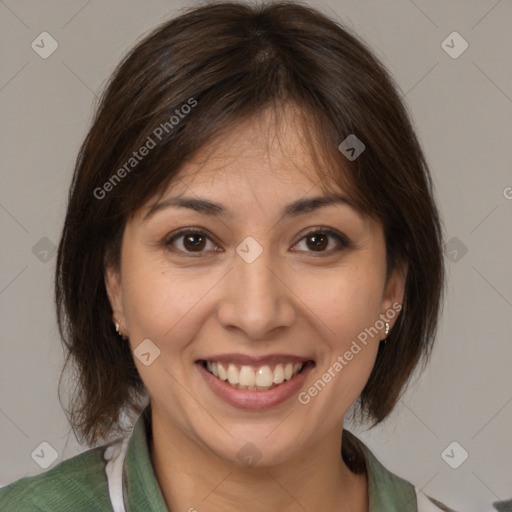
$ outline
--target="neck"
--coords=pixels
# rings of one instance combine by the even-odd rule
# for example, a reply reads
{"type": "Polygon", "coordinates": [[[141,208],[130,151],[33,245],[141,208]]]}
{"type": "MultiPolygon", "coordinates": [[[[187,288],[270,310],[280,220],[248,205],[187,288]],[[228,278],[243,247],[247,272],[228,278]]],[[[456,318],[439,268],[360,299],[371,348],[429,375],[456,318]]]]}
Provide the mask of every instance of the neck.
{"type": "Polygon", "coordinates": [[[336,428],[317,445],[303,453],[299,453],[292,459],[284,463],[272,466],[250,468],[221,459],[199,444],[188,435],[160,421],[152,411],[152,432],[151,457],[157,479],[169,511],[233,512],[243,510],[254,512],[267,512],[275,510],[286,512],[297,512],[307,510],[323,510],[327,512],[368,512],[368,488],[366,474],[356,475],[344,464],[341,455],[341,428],[336,428]]]}

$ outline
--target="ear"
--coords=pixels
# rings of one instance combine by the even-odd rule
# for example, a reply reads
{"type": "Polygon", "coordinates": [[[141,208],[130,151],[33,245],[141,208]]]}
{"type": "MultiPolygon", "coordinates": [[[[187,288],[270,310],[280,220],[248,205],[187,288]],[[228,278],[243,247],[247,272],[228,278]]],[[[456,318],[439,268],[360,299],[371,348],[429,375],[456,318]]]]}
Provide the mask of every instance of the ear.
{"type": "Polygon", "coordinates": [[[404,298],[406,277],[407,277],[407,269],[406,265],[397,265],[389,275],[386,283],[383,295],[381,314],[389,318],[389,322],[390,328],[392,328],[397,319],[398,313],[402,308],[404,298]],[[391,311],[394,314],[387,314],[391,311]]]}
{"type": "Polygon", "coordinates": [[[126,322],[124,312],[122,292],[120,271],[112,266],[108,266],[105,271],[104,278],[106,290],[113,313],[113,323],[119,322],[119,333],[126,337],[127,335],[126,322]]]}

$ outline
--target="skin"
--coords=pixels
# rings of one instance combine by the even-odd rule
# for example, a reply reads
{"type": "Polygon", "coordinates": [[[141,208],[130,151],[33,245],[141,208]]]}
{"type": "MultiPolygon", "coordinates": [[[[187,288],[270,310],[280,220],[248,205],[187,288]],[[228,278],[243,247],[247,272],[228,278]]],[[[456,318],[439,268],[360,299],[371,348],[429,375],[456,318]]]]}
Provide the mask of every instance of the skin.
{"type": "Polygon", "coordinates": [[[263,411],[243,410],[223,402],[210,389],[194,362],[213,354],[238,353],[256,356],[281,353],[303,356],[316,362],[300,391],[307,390],[349,347],[361,332],[403,299],[404,275],[397,270],[386,280],[385,241],[381,224],[345,204],[335,204],[284,219],[280,210],[297,199],[322,195],[317,174],[303,142],[293,113],[290,109],[278,123],[268,111],[241,124],[204,149],[185,166],[161,200],[177,196],[203,198],[222,204],[230,215],[216,217],[179,207],[162,208],[146,219],[151,200],[127,222],[122,243],[120,269],[108,267],[105,277],[114,317],[134,350],[144,339],[150,339],[162,352],[149,367],[134,358],[152,403],[153,442],[151,452],[154,470],[169,510],[226,511],[368,511],[368,476],[352,474],[341,458],[341,434],[345,414],[365,386],[375,361],[379,341],[385,337],[384,328],[305,406],[294,397],[279,405],[263,411]],[[335,229],[350,239],[348,248],[331,235],[319,251],[304,230],[317,227],[335,229]],[[180,228],[201,228],[209,236],[198,251],[182,237],[167,247],[165,243],[180,228]],[[236,253],[236,247],[249,235],[264,249],[261,255],[250,265],[236,253]],[[262,457],[254,467],[244,466],[236,454],[247,442],[254,443],[262,457]]]}

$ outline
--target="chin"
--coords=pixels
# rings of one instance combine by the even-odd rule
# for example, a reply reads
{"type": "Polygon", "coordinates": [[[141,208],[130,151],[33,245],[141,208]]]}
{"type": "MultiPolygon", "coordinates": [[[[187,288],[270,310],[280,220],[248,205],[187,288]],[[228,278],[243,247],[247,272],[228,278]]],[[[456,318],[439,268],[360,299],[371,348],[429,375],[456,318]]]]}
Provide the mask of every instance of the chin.
{"type": "Polygon", "coordinates": [[[245,425],[239,425],[235,428],[227,429],[231,436],[227,432],[223,437],[223,442],[219,444],[219,437],[203,441],[216,456],[230,464],[234,464],[251,468],[255,467],[259,468],[279,465],[285,463],[298,456],[303,442],[304,432],[292,432],[288,429],[276,427],[275,421],[272,427],[266,428],[260,424],[245,425]]]}

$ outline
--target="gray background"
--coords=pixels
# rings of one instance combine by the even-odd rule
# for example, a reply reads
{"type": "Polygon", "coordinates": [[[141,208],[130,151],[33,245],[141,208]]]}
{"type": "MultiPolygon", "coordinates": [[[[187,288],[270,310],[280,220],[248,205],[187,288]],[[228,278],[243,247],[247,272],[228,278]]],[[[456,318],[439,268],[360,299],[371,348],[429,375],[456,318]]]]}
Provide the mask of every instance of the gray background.
{"type": "MultiPolygon", "coordinates": [[[[447,300],[437,346],[429,369],[415,380],[391,417],[381,427],[360,434],[387,467],[445,503],[468,512],[488,510],[492,501],[512,497],[512,383],[511,372],[512,350],[512,176],[511,169],[512,115],[512,2],[508,0],[455,1],[400,0],[378,1],[334,0],[310,2],[341,20],[368,42],[396,78],[410,109],[434,176],[448,241],[446,256],[449,274],[447,300]],[[470,454],[461,466],[453,470],[440,455],[455,440],[470,454]],[[455,30],[470,44],[460,57],[452,59],[440,44],[455,30]]],[[[0,76],[1,129],[0,222],[2,245],[0,265],[0,310],[2,327],[0,369],[0,485],[43,471],[30,455],[45,440],[59,453],[53,465],[87,448],[77,444],[58,401],[57,384],[64,355],[55,324],[52,281],[55,262],[52,246],[57,244],[65,210],[67,191],[76,154],[90,123],[97,94],[126,50],[146,32],[192,2],[154,0],[106,1],[91,0],[55,1],[0,0],[1,67],[0,76]],[[43,30],[49,32],[60,46],[48,59],[42,59],[30,46],[43,30]]],[[[461,451],[459,447],[448,454],[456,462],[461,451]]],[[[459,41],[447,42],[459,50],[459,41]]]]}

